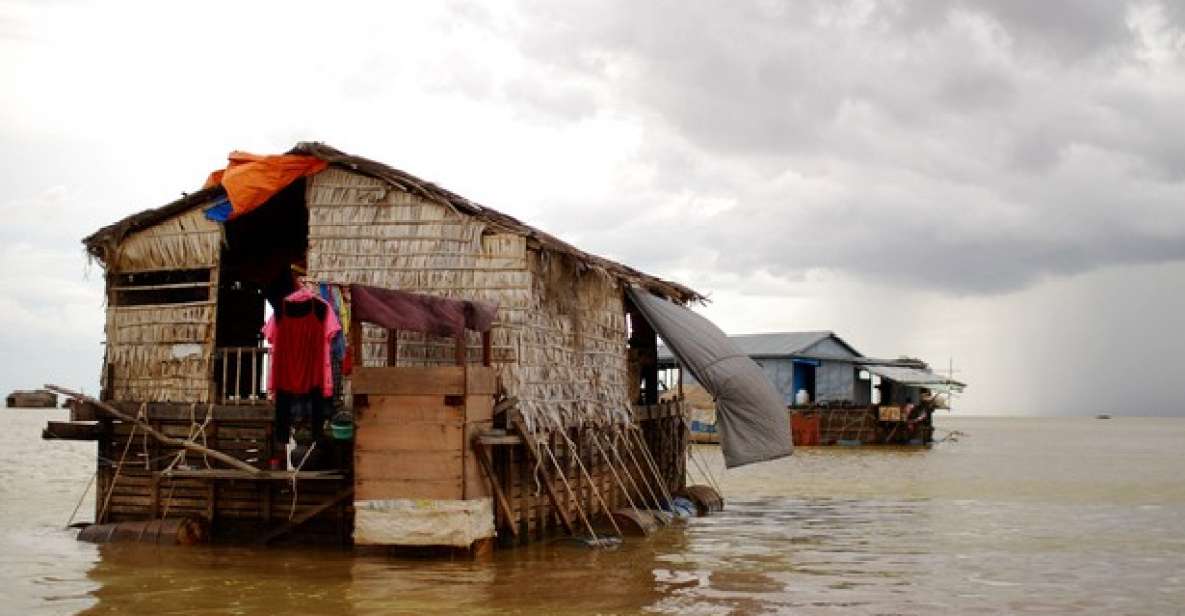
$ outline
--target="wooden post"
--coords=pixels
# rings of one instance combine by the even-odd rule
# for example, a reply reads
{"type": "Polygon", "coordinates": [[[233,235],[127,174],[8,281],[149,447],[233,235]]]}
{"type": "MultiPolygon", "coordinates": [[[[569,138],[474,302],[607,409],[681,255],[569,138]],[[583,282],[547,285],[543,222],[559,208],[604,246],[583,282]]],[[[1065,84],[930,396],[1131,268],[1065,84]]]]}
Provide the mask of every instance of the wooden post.
{"type": "Polygon", "coordinates": [[[488,367],[492,365],[492,332],[488,330],[481,335],[482,341],[482,365],[488,367]]]}
{"type": "Polygon", "coordinates": [[[115,381],[114,374],[114,363],[107,363],[106,368],[105,381],[100,396],[103,401],[115,400],[115,394],[114,385],[115,381]]]}
{"type": "Polygon", "coordinates": [[[360,369],[363,365],[364,354],[362,349],[364,343],[363,338],[362,324],[357,318],[351,318],[350,326],[349,339],[350,350],[353,358],[353,366],[360,369]]]}
{"type": "Polygon", "coordinates": [[[251,403],[254,404],[258,401],[259,397],[258,371],[260,360],[262,356],[261,349],[257,348],[252,350],[251,355],[251,384],[250,395],[251,403]]]}
{"type": "MultiPolygon", "coordinates": [[[[524,452],[512,461],[518,472],[516,476],[519,485],[519,512],[525,539],[529,539],[532,535],[533,527],[532,522],[531,495],[527,461],[524,452]]],[[[512,452],[512,456],[519,454],[521,450],[529,445],[523,443],[512,452]]]]}
{"type": "Polygon", "coordinates": [[[463,366],[466,364],[466,340],[464,331],[455,336],[455,357],[456,365],[463,366]]]}
{"type": "Polygon", "coordinates": [[[472,446],[480,465],[487,475],[498,506],[496,510],[503,520],[503,525],[511,530],[512,534],[517,536],[518,532],[514,524],[514,517],[510,506],[506,499],[494,470],[493,462],[490,458],[488,447],[475,440],[472,446]]]}
{"type": "Polygon", "coordinates": [[[235,382],[235,398],[236,402],[241,402],[242,364],[242,347],[236,347],[236,359],[235,382]]]}
{"type": "Polygon", "coordinates": [[[394,367],[397,365],[398,355],[398,331],[393,329],[387,329],[387,358],[386,365],[389,367],[394,367]]]}

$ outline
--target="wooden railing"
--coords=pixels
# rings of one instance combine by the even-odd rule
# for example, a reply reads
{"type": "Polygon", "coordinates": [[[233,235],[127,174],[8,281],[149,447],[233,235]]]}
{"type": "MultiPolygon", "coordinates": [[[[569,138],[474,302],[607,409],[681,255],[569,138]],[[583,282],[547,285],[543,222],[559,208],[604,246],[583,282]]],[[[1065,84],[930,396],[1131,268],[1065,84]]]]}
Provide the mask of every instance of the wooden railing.
{"type": "Polygon", "coordinates": [[[270,364],[270,348],[256,347],[224,347],[215,350],[215,384],[216,404],[257,404],[266,402],[267,398],[266,384],[267,374],[270,364]]]}

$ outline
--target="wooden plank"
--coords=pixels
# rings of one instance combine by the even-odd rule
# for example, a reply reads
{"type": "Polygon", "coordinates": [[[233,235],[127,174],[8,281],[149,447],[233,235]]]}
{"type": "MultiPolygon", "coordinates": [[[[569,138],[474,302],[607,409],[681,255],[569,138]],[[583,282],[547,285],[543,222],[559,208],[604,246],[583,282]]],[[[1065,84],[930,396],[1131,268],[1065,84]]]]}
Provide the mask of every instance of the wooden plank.
{"type": "Polygon", "coordinates": [[[355,410],[355,416],[358,427],[368,426],[378,429],[385,430],[410,425],[445,425],[453,427],[461,427],[464,423],[464,413],[462,407],[412,407],[398,408],[391,405],[378,408],[372,406],[355,410]]]}
{"type": "MultiPolygon", "coordinates": [[[[270,403],[250,405],[215,405],[212,411],[214,421],[221,421],[271,423],[274,419],[274,407],[270,403]]],[[[188,423],[191,417],[191,403],[174,403],[158,402],[147,404],[147,411],[154,421],[178,421],[188,423]]],[[[70,421],[94,421],[106,419],[110,417],[94,404],[84,403],[71,404],[70,421]]],[[[108,403],[128,415],[135,416],[142,404],[138,402],[119,401],[108,403]]],[[[208,405],[200,404],[192,411],[199,421],[204,420],[208,405]]]]}
{"type": "Polygon", "coordinates": [[[489,446],[514,446],[524,444],[522,439],[518,434],[497,435],[483,434],[478,436],[481,444],[489,446]]]}
{"type": "Polygon", "coordinates": [[[493,399],[492,395],[484,394],[470,394],[466,396],[465,407],[465,422],[491,422],[493,418],[493,399]]]}
{"type": "Polygon", "coordinates": [[[462,481],[462,454],[459,448],[450,451],[378,452],[370,452],[356,456],[355,467],[355,474],[358,479],[405,479],[450,480],[455,482],[460,492],[462,481]]]}
{"type": "Polygon", "coordinates": [[[468,366],[466,373],[466,393],[470,395],[487,395],[491,396],[497,393],[496,382],[496,374],[493,368],[481,366],[468,366]]]}
{"type": "Polygon", "coordinates": [[[381,500],[395,498],[412,498],[442,500],[458,500],[462,498],[459,480],[440,480],[378,479],[355,479],[356,500],[381,500]]]}
{"type": "Polygon", "coordinates": [[[443,396],[375,396],[371,395],[368,406],[355,409],[356,419],[360,425],[394,424],[401,425],[411,422],[433,422],[462,424],[464,420],[464,408],[445,406],[443,396]]]}
{"type": "Polygon", "coordinates": [[[404,425],[367,423],[360,425],[356,435],[355,452],[376,452],[454,450],[462,441],[464,431],[460,423],[420,422],[410,422],[404,425]]]}
{"type": "MultiPolygon", "coordinates": [[[[262,481],[270,480],[281,481],[290,481],[294,474],[293,472],[282,470],[273,471],[263,470],[253,473],[232,469],[175,469],[168,471],[161,471],[157,474],[163,477],[172,478],[185,478],[217,480],[262,481]]],[[[344,476],[340,471],[301,471],[295,473],[297,480],[341,480],[344,476]]]]}
{"type": "Polygon", "coordinates": [[[461,395],[465,393],[465,371],[463,367],[451,366],[449,367],[408,367],[404,368],[384,367],[356,367],[351,377],[352,391],[356,394],[399,395],[461,395]]]}

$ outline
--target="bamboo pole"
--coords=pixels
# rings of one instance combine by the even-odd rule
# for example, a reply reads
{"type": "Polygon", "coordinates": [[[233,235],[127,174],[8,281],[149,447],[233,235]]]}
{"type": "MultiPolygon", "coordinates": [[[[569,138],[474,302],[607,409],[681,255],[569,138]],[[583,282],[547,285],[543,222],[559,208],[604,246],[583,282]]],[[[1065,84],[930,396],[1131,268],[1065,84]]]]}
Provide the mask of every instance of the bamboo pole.
{"type": "Polygon", "coordinates": [[[647,462],[656,480],[659,484],[660,490],[667,500],[668,505],[674,510],[674,502],[669,490],[669,486],[666,485],[666,479],[661,476],[659,469],[644,442],[641,438],[640,429],[635,428],[634,433],[635,439],[639,446],[643,457],[647,462]]]}
{"type": "Polygon", "coordinates": [[[147,422],[128,415],[108,404],[74,391],[53,385],[46,384],[45,389],[64,395],[78,401],[91,404],[99,408],[122,421],[134,424],[163,444],[174,447],[180,447],[206,455],[233,467],[255,474],[260,473],[261,470],[224,453],[192,442],[169,437],[158,431],[147,422]]]}

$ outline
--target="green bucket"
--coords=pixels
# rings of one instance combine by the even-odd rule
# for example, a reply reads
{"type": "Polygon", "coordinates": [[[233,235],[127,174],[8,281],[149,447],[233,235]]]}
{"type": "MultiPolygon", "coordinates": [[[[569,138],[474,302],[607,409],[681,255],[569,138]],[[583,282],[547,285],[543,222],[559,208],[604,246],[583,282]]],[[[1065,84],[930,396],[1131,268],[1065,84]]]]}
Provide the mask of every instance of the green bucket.
{"type": "Polygon", "coordinates": [[[330,426],[332,437],[337,440],[349,440],[353,438],[354,432],[354,428],[353,424],[347,424],[331,423],[330,426]]]}

